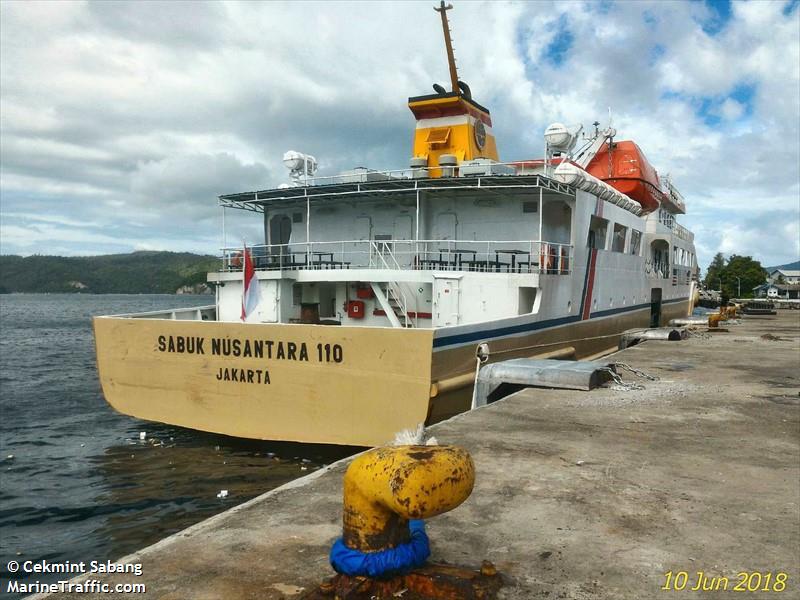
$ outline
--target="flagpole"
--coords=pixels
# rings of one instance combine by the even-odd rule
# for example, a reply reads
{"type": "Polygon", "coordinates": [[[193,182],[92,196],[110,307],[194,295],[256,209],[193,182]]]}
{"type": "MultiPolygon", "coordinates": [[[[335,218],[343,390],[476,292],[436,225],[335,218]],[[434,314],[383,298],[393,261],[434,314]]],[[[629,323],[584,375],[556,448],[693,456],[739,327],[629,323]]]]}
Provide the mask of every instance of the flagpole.
{"type": "Polygon", "coordinates": [[[242,263],[242,302],[241,321],[245,323],[247,316],[246,307],[247,285],[247,259],[248,261],[246,241],[243,237],[242,242],[243,242],[242,263]]]}

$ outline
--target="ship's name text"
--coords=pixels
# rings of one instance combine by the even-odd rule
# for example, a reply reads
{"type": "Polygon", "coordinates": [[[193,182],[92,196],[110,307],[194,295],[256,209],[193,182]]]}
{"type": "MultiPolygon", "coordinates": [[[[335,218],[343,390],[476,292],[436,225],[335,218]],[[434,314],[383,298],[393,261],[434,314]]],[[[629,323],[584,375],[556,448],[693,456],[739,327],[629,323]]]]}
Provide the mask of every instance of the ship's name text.
{"type": "Polygon", "coordinates": [[[212,356],[226,356],[233,357],[301,361],[308,362],[315,359],[319,362],[328,362],[341,363],[343,359],[343,348],[338,344],[318,344],[309,351],[308,345],[304,342],[300,342],[252,339],[210,338],[210,340],[200,336],[186,336],[160,335],[157,339],[157,348],[159,352],[203,355],[207,354],[207,349],[212,356]]]}

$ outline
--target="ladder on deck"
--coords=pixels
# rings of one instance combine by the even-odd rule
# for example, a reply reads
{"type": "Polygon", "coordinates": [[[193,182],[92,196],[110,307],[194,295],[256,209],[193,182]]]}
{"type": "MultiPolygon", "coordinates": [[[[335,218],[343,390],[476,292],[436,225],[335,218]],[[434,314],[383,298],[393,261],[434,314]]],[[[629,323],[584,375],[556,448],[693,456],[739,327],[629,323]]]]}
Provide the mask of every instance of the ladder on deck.
{"type": "MultiPolygon", "coordinates": [[[[414,318],[408,308],[409,304],[409,296],[416,301],[416,297],[412,294],[407,294],[402,282],[391,282],[379,283],[371,282],[372,289],[379,303],[394,327],[417,327],[417,312],[413,310],[414,318]]],[[[384,269],[391,270],[403,270],[390,248],[388,243],[372,241],[371,244],[373,253],[379,260],[384,269]]]]}

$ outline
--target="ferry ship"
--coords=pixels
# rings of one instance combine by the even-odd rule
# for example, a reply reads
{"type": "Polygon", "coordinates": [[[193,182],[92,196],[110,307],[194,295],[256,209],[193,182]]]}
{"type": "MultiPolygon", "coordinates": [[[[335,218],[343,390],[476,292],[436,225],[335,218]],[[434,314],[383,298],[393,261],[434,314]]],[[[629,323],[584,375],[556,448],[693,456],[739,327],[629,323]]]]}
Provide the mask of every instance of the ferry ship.
{"type": "Polygon", "coordinates": [[[545,130],[545,155],[537,160],[500,161],[489,110],[474,100],[470,87],[458,78],[443,1],[440,11],[450,74],[450,90],[434,84],[434,93],[408,98],[415,124],[409,168],[387,171],[356,168],[335,176],[317,177],[315,158],[294,151],[285,154],[292,182],[270,189],[221,195],[219,201],[224,208],[248,211],[263,222],[264,244],[222,248],[219,270],[207,275],[216,290],[215,305],[161,312],[97,317],[94,322],[99,376],[106,399],[116,410],[138,418],[246,438],[367,446],[385,443],[399,430],[435,422],[469,409],[479,345],[490,361],[522,357],[593,358],[615,349],[624,330],[657,326],[691,313],[697,273],[693,234],[676,221],[686,211],[683,198],[667,177],[660,177],[633,140],[620,140],[611,126],[589,130],[555,123],[545,130]]]}

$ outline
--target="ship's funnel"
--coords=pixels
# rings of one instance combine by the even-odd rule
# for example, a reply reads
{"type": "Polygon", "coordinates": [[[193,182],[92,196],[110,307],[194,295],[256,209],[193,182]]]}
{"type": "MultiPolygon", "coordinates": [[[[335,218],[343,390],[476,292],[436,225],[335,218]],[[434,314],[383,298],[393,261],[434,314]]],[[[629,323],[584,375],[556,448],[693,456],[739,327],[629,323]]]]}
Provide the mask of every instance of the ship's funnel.
{"type": "Polygon", "coordinates": [[[432,177],[440,177],[441,173],[439,157],[444,154],[456,155],[459,163],[477,158],[499,159],[489,111],[472,100],[456,93],[447,93],[409,98],[409,107],[416,118],[416,126],[413,151],[413,158],[425,158],[432,177]]]}
{"type": "Polygon", "coordinates": [[[452,176],[456,174],[451,158],[447,157],[444,166],[439,158],[443,155],[453,155],[456,160],[456,166],[464,161],[483,158],[499,161],[495,140],[491,130],[492,123],[489,111],[473,100],[470,87],[458,78],[447,13],[453,7],[442,2],[435,12],[440,13],[451,82],[451,91],[447,93],[441,85],[433,84],[436,94],[409,98],[409,106],[416,119],[416,127],[412,159],[416,174],[422,173],[426,165],[430,177],[452,176]],[[425,159],[425,165],[420,164],[425,159]]]}

